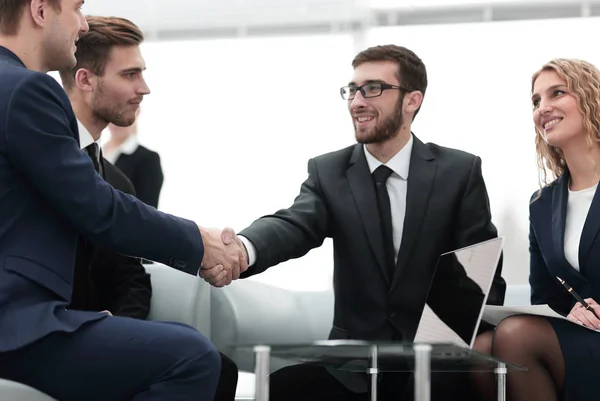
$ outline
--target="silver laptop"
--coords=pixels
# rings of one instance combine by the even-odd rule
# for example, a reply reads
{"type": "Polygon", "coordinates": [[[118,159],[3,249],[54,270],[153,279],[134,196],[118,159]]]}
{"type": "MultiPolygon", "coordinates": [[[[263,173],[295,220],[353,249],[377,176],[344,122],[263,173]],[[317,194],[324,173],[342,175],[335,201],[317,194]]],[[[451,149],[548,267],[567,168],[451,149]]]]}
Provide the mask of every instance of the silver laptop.
{"type": "Polygon", "coordinates": [[[425,307],[420,320],[414,342],[429,343],[452,343],[471,348],[475,339],[501,255],[504,242],[504,238],[500,237],[471,246],[443,254],[439,258],[429,290],[425,307]]]}

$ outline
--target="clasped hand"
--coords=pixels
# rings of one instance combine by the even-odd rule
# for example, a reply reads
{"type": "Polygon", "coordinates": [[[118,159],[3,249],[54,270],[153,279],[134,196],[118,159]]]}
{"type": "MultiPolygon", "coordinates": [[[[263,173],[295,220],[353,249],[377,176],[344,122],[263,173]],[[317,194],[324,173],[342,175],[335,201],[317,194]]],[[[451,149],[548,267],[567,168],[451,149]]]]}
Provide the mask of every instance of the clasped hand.
{"type": "MultiPolygon", "coordinates": [[[[587,310],[580,302],[577,302],[570,312],[567,318],[575,322],[583,325],[587,327],[599,330],[600,328],[600,321],[594,314],[591,310],[587,310]]],[[[595,300],[591,298],[584,299],[593,310],[597,316],[600,316],[600,306],[595,300]]]]}
{"type": "Polygon", "coordinates": [[[231,228],[226,228],[222,231],[217,229],[208,229],[200,228],[200,230],[204,244],[204,256],[199,274],[205,281],[216,287],[223,287],[230,284],[234,280],[238,279],[241,273],[245,272],[248,267],[248,257],[246,249],[242,242],[231,228]]]}

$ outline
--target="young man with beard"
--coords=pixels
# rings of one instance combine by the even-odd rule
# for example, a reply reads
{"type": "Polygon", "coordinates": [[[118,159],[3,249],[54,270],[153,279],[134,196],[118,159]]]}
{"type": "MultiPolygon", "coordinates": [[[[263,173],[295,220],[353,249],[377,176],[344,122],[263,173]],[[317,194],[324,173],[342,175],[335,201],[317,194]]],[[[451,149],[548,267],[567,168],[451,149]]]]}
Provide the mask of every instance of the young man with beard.
{"type": "MultiPolygon", "coordinates": [[[[411,124],[420,109],[427,85],[426,67],[410,49],[392,45],[369,48],[358,54],[353,61],[354,75],[349,84],[341,89],[341,97],[347,101],[358,144],[311,159],[308,163],[308,177],[291,207],[258,219],[237,236],[230,230],[223,230],[223,242],[235,241],[246,246],[250,268],[240,277],[250,277],[289,259],[301,257],[329,237],[333,238],[335,311],[330,339],[353,339],[377,341],[413,341],[437,261],[440,254],[497,237],[497,232],[492,222],[487,192],[482,175],[480,158],[461,151],[421,142],[411,131],[411,124]]],[[[270,376],[270,399],[274,401],[366,400],[368,387],[367,375],[330,370],[311,364],[300,364],[279,370],[270,376]]],[[[400,400],[404,394],[410,397],[410,386],[406,386],[407,374],[383,374],[380,390],[381,399],[400,400]]],[[[503,304],[505,284],[498,268],[488,303],[503,304]]],[[[433,374],[433,399],[449,399],[448,387],[436,383],[448,376],[433,374]]],[[[209,269],[200,273],[210,283],[215,273],[209,269]]]]}
{"type": "MultiPolygon", "coordinates": [[[[93,161],[81,151],[76,117],[65,91],[47,72],[75,66],[76,39],[89,29],[81,10],[84,0],[0,0],[0,277],[0,377],[29,385],[61,401],[88,400],[160,400],[183,401],[212,400],[216,391],[220,369],[220,355],[207,338],[189,326],[111,316],[105,313],[67,309],[73,290],[73,276],[78,239],[81,234],[91,242],[121,254],[138,256],[166,264],[189,274],[193,281],[201,268],[222,264],[222,286],[246,269],[242,249],[223,245],[219,230],[206,229],[189,220],[162,213],[138,200],[115,189],[96,173],[93,161]]],[[[124,114],[132,114],[137,106],[128,102],[124,114]]]]}
{"type": "MultiPolygon", "coordinates": [[[[143,97],[151,93],[143,75],[145,63],[139,48],[144,39],[141,29],[129,20],[113,17],[87,17],[88,31],[80,35],[75,56],[77,60],[75,67],[61,70],[60,76],[78,121],[80,146],[92,159],[100,175],[115,188],[125,193],[135,194],[134,186],[125,174],[103,157],[99,144],[102,131],[110,124],[127,127],[135,123],[143,97]]],[[[139,259],[123,256],[91,244],[80,236],[76,262],[72,301],[68,308],[72,309],[100,311],[106,309],[114,315],[143,319],[147,317],[150,307],[151,284],[150,279],[139,259]]],[[[221,371],[215,401],[234,401],[238,376],[237,364],[221,353],[221,371]]]]}

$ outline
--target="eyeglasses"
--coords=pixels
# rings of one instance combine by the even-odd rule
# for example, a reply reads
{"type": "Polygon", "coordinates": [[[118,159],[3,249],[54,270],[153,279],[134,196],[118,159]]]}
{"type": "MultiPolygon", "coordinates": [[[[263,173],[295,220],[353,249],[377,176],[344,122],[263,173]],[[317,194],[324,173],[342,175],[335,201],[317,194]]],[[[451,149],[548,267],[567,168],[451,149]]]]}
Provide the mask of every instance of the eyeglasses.
{"type": "Polygon", "coordinates": [[[392,85],[384,83],[370,83],[360,86],[347,86],[340,88],[340,93],[341,97],[345,100],[353,100],[359,90],[364,98],[371,98],[381,96],[384,90],[391,89],[398,89],[404,91],[411,92],[408,89],[400,86],[392,85]]]}

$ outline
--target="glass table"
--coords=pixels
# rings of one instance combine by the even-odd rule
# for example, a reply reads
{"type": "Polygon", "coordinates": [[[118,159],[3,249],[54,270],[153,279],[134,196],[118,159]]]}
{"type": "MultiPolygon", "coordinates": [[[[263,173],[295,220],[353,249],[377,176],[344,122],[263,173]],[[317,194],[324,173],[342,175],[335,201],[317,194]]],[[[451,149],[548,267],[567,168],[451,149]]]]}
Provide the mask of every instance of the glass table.
{"type": "Polygon", "coordinates": [[[493,372],[496,376],[496,393],[498,401],[506,401],[506,377],[508,370],[527,371],[525,367],[507,363],[464,347],[453,344],[432,344],[389,342],[375,342],[348,340],[331,340],[304,344],[281,344],[242,346],[237,346],[238,349],[252,349],[255,355],[255,372],[256,376],[255,401],[269,401],[269,384],[270,358],[275,357],[301,363],[315,363],[327,367],[346,371],[367,373],[370,377],[370,401],[377,401],[378,374],[386,372],[414,372],[414,401],[430,401],[431,385],[431,372],[493,372]]]}

